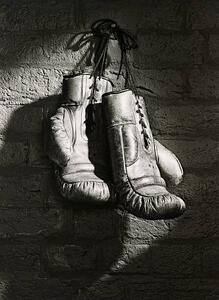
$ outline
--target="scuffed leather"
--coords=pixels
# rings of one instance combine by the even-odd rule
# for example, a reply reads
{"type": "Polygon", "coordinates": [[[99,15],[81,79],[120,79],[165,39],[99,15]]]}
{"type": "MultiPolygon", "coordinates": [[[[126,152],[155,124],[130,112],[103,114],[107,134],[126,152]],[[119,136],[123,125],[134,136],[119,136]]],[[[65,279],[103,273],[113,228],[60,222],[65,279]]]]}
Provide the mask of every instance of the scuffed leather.
{"type": "Polygon", "coordinates": [[[87,74],[81,74],[74,76],[68,76],[64,78],[63,89],[63,104],[57,111],[55,115],[51,118],[50,127],[51,134],[49,151],[48,156],[56,163],[57,168],[55,173],[60,193],[66,198],[75,201],[86,202],[86,201],[98,203],[107,201],[114,195],[109,163],[107,141],[102,118],[102,94],[112,90],[112,85],[110,81],[105,78],[97,78],[97,88],[94,92],[95,100],[95,104],[90,104],[91,93],[94,82],[94,78],[87,74]],[[93,112],[95,119],[94,129],[90,131],[87,124],[86,111],[89,105],[93,105],[94,109],[93,112]]]}
{"type": "Polygon", "coordinates": [[[72,152],[72,130],[70,123],[69,117],[66,113],[66,109],[62,107],[60,107],[57,111],[55,116],[54,116],[50,119],[51,133],[50,145],[49,154],[50,158],[57,164],[62,167],[66,166],[71,156],[72,152]]]}
{"type": "Polygon", "coordinates": [[[137,97],[141,106],[141,113],[137,104],[135,95],[129,90],[124,90],[119,92],[114,92],[103,95],[103,104],[108,131],[108,136],[110,148],[113,173],[114,182],[117,188],[119,194],[120,204],[128,211],[139,217],[150,219],[159,219],[174,218],[179,216],[185,211],[185,204],[182,199],[168,192],[166,188],[166,183],[161,174],[172,182],[177,184],[181,180],[182,174],[182,168],[177,158],[168,150],[158,142],[154,141],[150,127],[144,102],[142,97],[137,97]],[[148,144],[146,146],[141,124],[144,121],[148,144]],[[142,114],[140,119],[140,113],[142,114]]]}
{"type": "Polygon", "coordinates": [[[169,183],[173,185],[177,185],[182,181],[183,177],[183,169],[180,162],[173,152],[172,152],[162,145],[161,143],[154,139],[155,146],[156,160],[159,168],[163,176],[168,182],[169,183]]]}
{"type": "Polygon", "coordinates": [[[183,200],[175,195],[164,191],[163,193],[156,193],[156,186],[151,186],[152,190],[154,190],[154,194],[149,195],[145,194],[144,189],[138,189],[133,186],[131,182],[127,180],[127,181],[117,185],[121,201],[121,207],[124,208],[131,213],[141,218],[154,220],[159,219],[168,219],[175,218],[181,215],[185,211],[185,206],[183,200]]]}

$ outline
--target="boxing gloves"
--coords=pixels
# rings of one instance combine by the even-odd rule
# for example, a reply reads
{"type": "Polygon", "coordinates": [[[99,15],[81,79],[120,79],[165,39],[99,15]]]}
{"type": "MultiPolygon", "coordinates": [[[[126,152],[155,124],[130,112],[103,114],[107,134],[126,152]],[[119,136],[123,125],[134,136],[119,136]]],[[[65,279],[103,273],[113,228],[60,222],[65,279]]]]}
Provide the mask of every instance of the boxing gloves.
{"type": "Polygon", "coordinates": [[[102,108],[101,104],[102,98],[102,94],[112,90],[112,83],[107,78],[95,78],[86,72],[75,76],[65,76],[63,83],[63,100],[62,104],[50,121],[50,143],[48,153],[51,160],[55,162],[56,166],[55,173],[59,191],[66,198],[74,202],[89,202],[100,203],[108,201],[114,193],[112,188],[109,158],[106,136],[102,119],[102,108]]]}
{"type": "Polygon", "coordinates": [[[107,127],[113,173],[113,177],[119,199],[120,206],[135,215],[147,219],[159,219],[174,218],[179,216],[185,211],[185,205],[183,200],[167,191],[165,180],[161,177],[161,173],[166,179],[175,184],[177,184],[182,180],[183,170],[178,160],[173,153],[168,150],[153,138],[149,123],[143,98],[135,96],[131,90],[123,90],[123,91],[107,93],[103,95],[103,105],[107,127]]]}
{"type": "Polygon", "coordinates": [[[179,161],[174,154],[153,138],[143,98],[135,95],[131,90],[124,90],[117,92],[112,92],[112,83],[107,78],[101,77],[96,78],[87,73],[64,77],[63,86],[63,103],[51,119],[49,156],[56,164],[55,172],[59,190],[64,197],[74,202],[104,203],[115,199],[115,192],[120,207],[139,217],[147,219],[162,219],[179,217],[184,211],[185,207],[183,200],[167,191],[165,180],[173,184],[177,184],[182,180],[183,171],[179,161]]]}

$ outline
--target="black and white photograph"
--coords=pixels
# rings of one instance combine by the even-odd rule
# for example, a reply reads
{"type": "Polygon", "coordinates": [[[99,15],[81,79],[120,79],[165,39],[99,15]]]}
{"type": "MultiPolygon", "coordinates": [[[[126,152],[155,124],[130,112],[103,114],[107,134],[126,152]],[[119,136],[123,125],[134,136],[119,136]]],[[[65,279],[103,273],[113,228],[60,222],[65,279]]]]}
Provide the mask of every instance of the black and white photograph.
{"type": "Polygon", "coordinates": [[[219,96],[219,0],[0,0],[0,283],[0,300],[219,300],[219,96]]]}

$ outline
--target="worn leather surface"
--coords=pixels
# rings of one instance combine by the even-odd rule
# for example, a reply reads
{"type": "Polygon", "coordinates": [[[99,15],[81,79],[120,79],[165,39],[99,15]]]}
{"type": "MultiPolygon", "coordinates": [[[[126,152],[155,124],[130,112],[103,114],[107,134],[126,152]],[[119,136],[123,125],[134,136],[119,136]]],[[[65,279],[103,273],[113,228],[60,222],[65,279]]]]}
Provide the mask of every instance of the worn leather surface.
{"type": "Polygon", "coordinates": [[[49,157],[57,164],[56,177],[60,192],[65,197],[74,201],[104,202],[110,199],[112,191],[111,177],[106,134],[103,123],[101,98],[102,94],[112,90],[112,85],[110,81],[105,78],[97,79],[96,89],[93,90],[94,78],[87,74],[81,74],[74,76],[64,78],[63,87],[63,104],[51,119],[51,139],[49,151],[49,157]],[[94,116],[93,130],[90,130],[88,117],[86,112],[89,106],[92,105],[92,113],[94,116]],[[90,103],[92,91],[95,99],[94,105],[90,103]]]}
{"type": "Polygon", "coordinates": [[[183,169],[178,159],[175,155],[174,153],[169,150],[159,142],[158,141],[154,139],[155,147],[156,161],[160,171],[162,175],[168,183],[173,185],[177,185],[182,181],[183,177],[183,169]]]}
{"type": "Polygon", "coordinates": [[[179,161],[174,154],[163,146],[158,141],[154,141],[150,127],[143,98],[139,96],[138,100],[140,107],[137,103],[135,95],[129,90],[125,90],[118,92],[114,92],[103,95],[103,104],[108,131],[108,136],[110,148],[113,172],[113,177],[119,193],[120,201],[124,208],[137,216],[149,219],[156,219],[173,218],[182,214],[185,209],[185,205],[182,199],[168,192],[166,188],[166,183],[163,177],[167,180],[174,184],[178,184],[182,180],[183,171],[179,161]],[[142,123],[144,123],[144,127],[147,137],[147,145],[145,142],[145,137],[142,133],[142,123]]]}

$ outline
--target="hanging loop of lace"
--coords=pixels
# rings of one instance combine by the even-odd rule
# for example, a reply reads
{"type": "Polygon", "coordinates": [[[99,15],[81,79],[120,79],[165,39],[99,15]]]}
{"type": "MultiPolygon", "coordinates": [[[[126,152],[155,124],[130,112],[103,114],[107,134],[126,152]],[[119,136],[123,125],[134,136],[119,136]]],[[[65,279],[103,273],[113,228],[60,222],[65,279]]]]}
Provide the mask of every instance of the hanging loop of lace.
{"type": "MultiPolygon", "coordinates": [[[[147,126],[145,125],[144,116],[137,94],[137,90],[135,80],[131,69],[128,55],[128,51],[137,48],[137,43],[133,36],[123,29],[120,28],[116,22],[110,19],[100,19],[93,23],[91,27],[91,31],[98,41],[94,57],[94,68],[91,76],[94,76],[96,79],[99,75],[99,78],[103,76],[105,71],[107,56],[107,52],[110,38],[113,38],[117,40],[121,51],[121,56],[119,69],[117,79],[118,79],[120,75],[122,70],[122,66],[124,65],[126,73],[126,85],[132,89],[136,96],[136,105],[140,120],[140,123],[142,127],[142,133],[144,137],[144,143],[147,150],[149,146],[149,137],[147,133],[147,126]]],[[[94,89],[96,88],[94,83],[94,89]]]]}
{"type": "MultiPolygon", "coordinates": [[[[89,126],[92,129],[95,125],[95,109],[94,105],[96,101],[95,96],[97,78],[99,77],[99,79],[104,76],[104,72],[106,67],[107,57],[107,53],[110,39],[113,38],[117,40],[121,51],[121,57],[119,70],[117,79],[120,76],[123,64],[125,65],[125,69],[128,69],[127,55],[126,51],[137,47],[137,43],[131,35],[124,30],[120,28],[116,22],[110,19],[101,19],[94,22],[91,27],[91,31],[96,40],[95,44],[94,55],[94,67],[90,77],[94,77],[94,81],[89,99],[90,99],[90,105],[87,111],[87,118],[89,126]]],[[[127,70],[127,78],[133,78],[127,70]]],[[[135,90],[135,85],[133,83],[129,85],[135,90]]]]}
{"type": "Polygon", "coordinates": [[[133,49],[137,48],[137,44],[134,38],[125,30],[120,28],[116,22],[110,19],[102,19],[92,23],[91,30],[94,36],[98,40],[95,53],[94,62],[94,69],[91,75],[98,76],[103,76],[105,71],[107,56],[107,52],[110,38],[113,38],[117,40],[121,51],[120,68],[119,66],[118,78],[121,73],[122,65],[124,64],[126,69],[127,59],[127,51],[133,49]]]}

